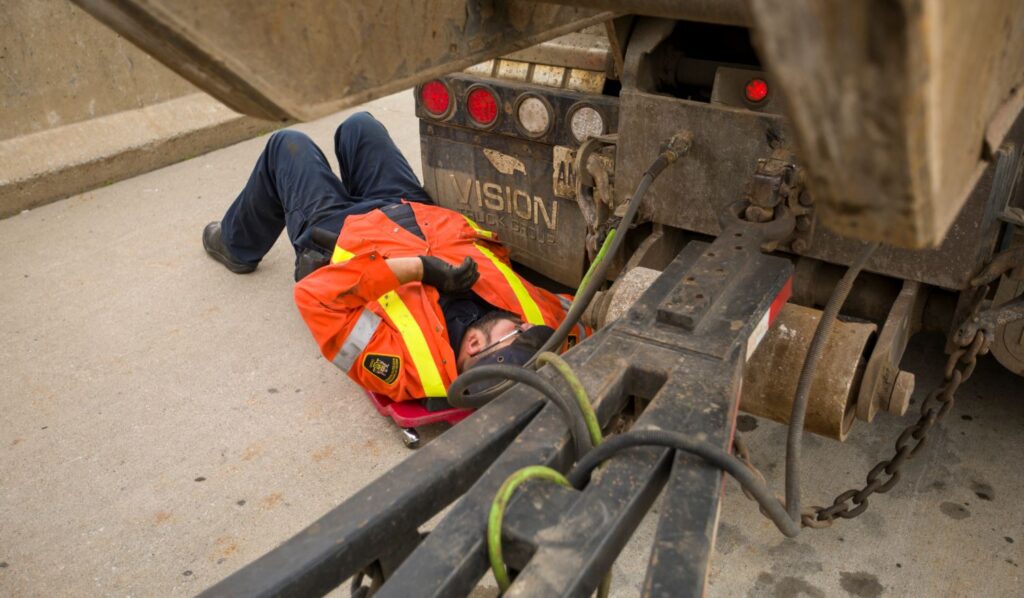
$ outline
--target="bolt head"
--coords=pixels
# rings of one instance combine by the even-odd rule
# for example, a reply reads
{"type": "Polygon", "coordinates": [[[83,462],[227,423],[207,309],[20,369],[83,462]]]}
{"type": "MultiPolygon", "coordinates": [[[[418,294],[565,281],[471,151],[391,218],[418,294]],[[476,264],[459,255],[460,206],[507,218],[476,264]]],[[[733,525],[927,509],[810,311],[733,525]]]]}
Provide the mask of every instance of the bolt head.
{"type": "Polygon", "coordinates": [[[792,242],[791,247],[794,252],[802,253],[808,249],[808,244],[806,240],[801,238],[798,238],[792,242]]]}

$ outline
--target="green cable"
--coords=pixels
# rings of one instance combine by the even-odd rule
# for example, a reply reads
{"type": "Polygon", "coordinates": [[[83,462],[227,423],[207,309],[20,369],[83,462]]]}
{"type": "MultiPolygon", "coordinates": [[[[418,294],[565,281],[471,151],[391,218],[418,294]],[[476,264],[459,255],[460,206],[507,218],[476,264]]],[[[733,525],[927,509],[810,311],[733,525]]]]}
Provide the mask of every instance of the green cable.
{"type": "Polygon", "coordinates": [[[520,469],[507,478],[500,488],[492,503],[488,519],[487,534],[488,554],[492,570],[501,592],[505,592],[511,584],[507,569],[503,561],[501,543],[501,527],[504,511],[515,489],[522,483],[530,479],[543,479],[557,483],[568,488],[572,488],[567,479],[560,472],[548,467],[535,465],[520,469]]]}
{"type": "MultiPolygon", "coordinates": [[[[591,437],[592,444],[595,448],[603,442],[603,436],[594,409],[582,384],[569,365],[558,355],[552,352],[544,352],[537,357],[538,364],[550,364],[569,384],[579,405],[591,437]]],[[[610,570],[602,580],[597,593],[598,598],[608,598],[611,586],[612,576],[610,570]]]]}
{"type": "Polygon", "coordinates": [[[582,413],[593,445],[597,446],[601,443],[603,438],[599,423],[589,398],[583,386],[569,365],[558,355],[552,352],[544,352],[537,356],[537,363],[541,365],[549,364],[564,378],[571,388],[582,413]]]}
{"type": "MultiPolygon", "coordinates": [[[[555,482],[567,487],[571,487],[565,477],[556,470],[543,466],[529,466],[515,472],[502,484],[492,503],[488,519],[487,538],[489,559],[494,576],[502,592],[506,591],[511,583],[502,555],[501,542],[501,526],[505,509],[514,491],[520,484],[529,479],[539,478],[555,482]]],[[[537,356],[537,363],[541,365],[550,364],[569,384],[580,407],[594,446],[598,446],[603,440],[601,429],[585,389],[569,365],[557,353],[545,352],[537,356]]],[[[608,597],[611,581],[610,571],[602,580],[598,592],[598,597],[608,597]]]]}
{"type": "Polygon", "coordinates": [[[604,259],[609,248],[612,244],[616,235],[616,229],[610,229],[605,239],[594,260],[591,264],[580,283],[577,289],[585,289],[593,273],[604,259]]]}

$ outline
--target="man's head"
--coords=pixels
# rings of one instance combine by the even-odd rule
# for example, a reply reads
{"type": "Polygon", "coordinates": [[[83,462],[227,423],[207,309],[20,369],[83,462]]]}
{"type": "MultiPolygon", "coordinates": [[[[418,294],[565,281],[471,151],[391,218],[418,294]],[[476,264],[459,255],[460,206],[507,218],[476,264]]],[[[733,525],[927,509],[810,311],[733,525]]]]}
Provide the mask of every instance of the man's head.
{"type": "Polygon", "coordinates": [[[460,345],[457,357],[457,370],[462,372],[476,364],[480,360],[512,344],[521,333],[532,327],[530,323],[524,323],[520,317],[513,313],[500,310],[496,310],[488,313],[467,328],[460,345]]]}

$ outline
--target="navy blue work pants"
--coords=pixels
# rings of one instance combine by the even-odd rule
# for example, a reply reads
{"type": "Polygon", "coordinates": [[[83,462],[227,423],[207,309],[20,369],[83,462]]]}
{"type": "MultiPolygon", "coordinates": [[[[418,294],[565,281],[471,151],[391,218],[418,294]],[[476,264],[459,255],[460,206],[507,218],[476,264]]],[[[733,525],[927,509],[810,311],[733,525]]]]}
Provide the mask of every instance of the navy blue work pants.
{"type": "Polygon", "coordinates": [[[306,249],[317,249],[310,238],[314,226],[337,233],[348,215],[364,213],[404,200],[433,203],[383,125],[367,112],[360,112],[351,116],[339,125],[335,134],[335,151],[340,167],[340,178],[334,174],[324,154],[306,134],[291,130],[278,131],[271,136],[248,181],[221,221],[223,242],[236,261],[256,265],[271,248],[285,227],[297,255],[306,249]]]}

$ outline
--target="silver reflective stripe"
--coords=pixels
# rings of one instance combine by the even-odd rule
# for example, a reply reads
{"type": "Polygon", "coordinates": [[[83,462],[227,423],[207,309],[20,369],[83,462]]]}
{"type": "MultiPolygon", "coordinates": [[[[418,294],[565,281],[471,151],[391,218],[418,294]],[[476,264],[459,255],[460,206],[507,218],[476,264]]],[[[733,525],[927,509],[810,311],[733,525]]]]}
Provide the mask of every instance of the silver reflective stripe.
{"type": "Polygon", "coordinates": [[[381,317],[372,312],[369,308],[364,308],[357,321],[333,361],[335,365],[347,373],[358,357],[366,347],[381,321],[381,317]]]}
{"type": "Polygon", "coordinates": [[[560,295],[557,295],[558,298],[563,308],[567,313],[573,303],[572,302],[560,295]]]}

